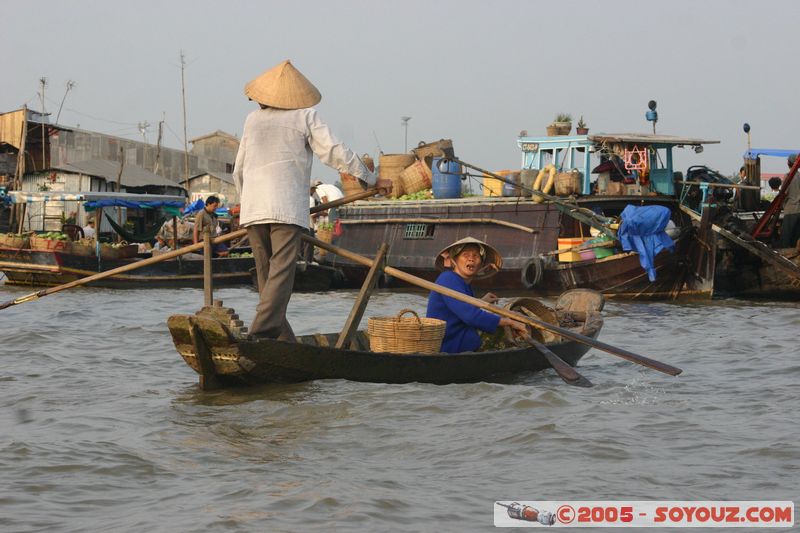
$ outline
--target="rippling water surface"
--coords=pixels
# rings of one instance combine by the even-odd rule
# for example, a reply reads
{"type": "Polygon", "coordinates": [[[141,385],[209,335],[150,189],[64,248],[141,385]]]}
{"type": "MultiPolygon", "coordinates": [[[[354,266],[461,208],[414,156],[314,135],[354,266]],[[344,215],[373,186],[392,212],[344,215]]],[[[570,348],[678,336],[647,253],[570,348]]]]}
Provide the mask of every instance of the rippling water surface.
{"type": "MultiPolygon", "coordinates": [[[[684,368],[682,376],[672,378],[592,349],[578,369],[596,384],[591,390],[568,387],[551,371],[522,376],[512,384],[386,385],[331,380],[210,392],[198,391],[196,375],[175,352],[165,322],[169,314],[195,312],[202,302],[202,291],[74,289],[1,311],[3,329],[0,353],[0,531],[484,531],[492,529],[494,499],[569,500],[800,500],[800,452],[797,411],[800,395],[799,304],[754,303],[733,300],[683,305],[609,302],[601,340],[684,368]]],[[[356,292],[293,295],[289,317],[298,334],[340,330],[356,292]]],[[[373,296],[366,315],[385,315],[409,306],[424,311],[424,294],[379,293],[373,296]]],[[[250,321],[257,295],[248,288],[222,289],[215,295],[250,321]]],[[[31,291],[0,286],[2,302],[31,291]]]]}

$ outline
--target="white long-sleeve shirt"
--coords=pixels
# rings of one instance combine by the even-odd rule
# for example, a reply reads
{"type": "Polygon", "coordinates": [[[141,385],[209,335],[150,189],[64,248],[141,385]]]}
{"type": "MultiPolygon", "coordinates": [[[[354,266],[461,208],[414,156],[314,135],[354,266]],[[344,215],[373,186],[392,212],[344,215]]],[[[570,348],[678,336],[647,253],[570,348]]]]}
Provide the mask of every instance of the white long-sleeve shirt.
{"type": "Polygon", "coordinates": [[[305,228],[309,226],[308,201],[313,154],[317,155],[323,163],[339,171],[353,175],[368,186],[376,184],[376,176],[366,168],[357,156],[333,136],[328,127],[319,118],[315,109],[285,110],[269,108],[254,111],[247,116],[233,173],[233,178],[241,199],[240,225],[244,226],[266,223],[279,223],[294,224],[305,228]]]}

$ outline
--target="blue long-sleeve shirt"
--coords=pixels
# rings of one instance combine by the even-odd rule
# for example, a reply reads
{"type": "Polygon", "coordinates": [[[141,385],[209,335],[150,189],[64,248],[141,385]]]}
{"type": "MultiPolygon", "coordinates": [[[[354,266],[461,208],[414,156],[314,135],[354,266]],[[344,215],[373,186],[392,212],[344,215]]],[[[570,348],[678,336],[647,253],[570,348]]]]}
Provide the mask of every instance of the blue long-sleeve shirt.
{"type": "MultiPolygon", "coordinates": [[[[457,353],[476,350],[482,345],[478,329],[492,334],[497,328],[500,321],[500,317],[482,310],[472,305],[447,297],[435,292],[431,292],[428,300],[427,317],[444,320],[446,324],[445,334],[440,351],[448,353],[457,353]]],[[[469,296],[474,297],[473,289],[459,275],[451,271],[445,271],[440,274],[436,281],[437,284],[452,289],[469,296]]]]}

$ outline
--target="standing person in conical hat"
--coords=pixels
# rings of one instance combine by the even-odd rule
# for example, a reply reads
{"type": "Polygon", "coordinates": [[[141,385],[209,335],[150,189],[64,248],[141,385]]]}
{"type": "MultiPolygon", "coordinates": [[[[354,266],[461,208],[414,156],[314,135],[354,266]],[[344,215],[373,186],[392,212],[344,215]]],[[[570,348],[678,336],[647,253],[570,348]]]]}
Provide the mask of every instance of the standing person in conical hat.
{"type": "MultiPolygon", "coordinates": [[[[500,326],[509,326],[522,335],[528,335],[526,326],[520,322],[484,311],[474,306],[431,291],[428,302],[427,317],[446,321],[445,335],[442,343],[441,352],[458,353],[477,350],[481,345],[481,340],[478,330],[492,333],[500,326]]],[[[497,251],[486,243],[472,237],[467,237],[449,245],[438,254],[435,260],[435,267],[442,272],[437,278],[436,283],[467,295],[474,298],[470,284],[474,280],[487,278],[497,273],[502,265],[502,259],[497,251]]],[[[487,293],[482,299],[490,303],[494,303],[499,299],[492,293],[487,293]]]]}
{"type": "Polygon", "coordinates": [[[233,177],[241,199],[240,225],[247,228],[256,264],[260,299],[250,331],[255,337],[295,340],[285,315],[292,290],[301,232],[309,226],[308,198],[313,154],[331,168],[356,176],[365,186],[378,185],[383,195],[391,191],[391,181],[378,179],[367,169],[356,155],[335,138],[313,108],[322,98],[317,88],[287,60],[260,75],[245,86],[245,96],[259,104],[259,108],[247,115],[234,168],[233,177]]]}

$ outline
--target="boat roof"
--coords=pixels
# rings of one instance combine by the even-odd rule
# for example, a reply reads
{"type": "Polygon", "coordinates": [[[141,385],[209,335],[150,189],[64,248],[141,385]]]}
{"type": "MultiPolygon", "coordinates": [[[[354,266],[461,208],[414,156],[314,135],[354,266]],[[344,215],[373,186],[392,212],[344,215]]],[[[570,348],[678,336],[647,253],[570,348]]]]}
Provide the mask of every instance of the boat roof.
{"type": "Polygon", "coordinates": [[[800,150],[780,149],[756,148],[752,148],[745,152],[744,157],[747,159],[756,159],[762,155],[780,157],[787,157],[791,155],[800,153],[800,150]]]}
{"type": "Polygon", "coordinates": [[[639,133],[600,133],[587,136],[589,140],[594,142],[651,144],[685,145],[689,145],[693,146],[705,144],[719,144],[720,140],[711,140],[669,135],[639,133]]]}
{"type": "Polygon", "coordinates": [[[184,196],[169,195],[141,194],[97,191],[71,192],[46,191],[42,192],[17,191],[9,191],[8,195],[13,203],[25,203],[59,201],[86,201],[119,200],[134,202],[145,204],[152,202],[180,202],[182,206],[186,200],[184,196]]]}

